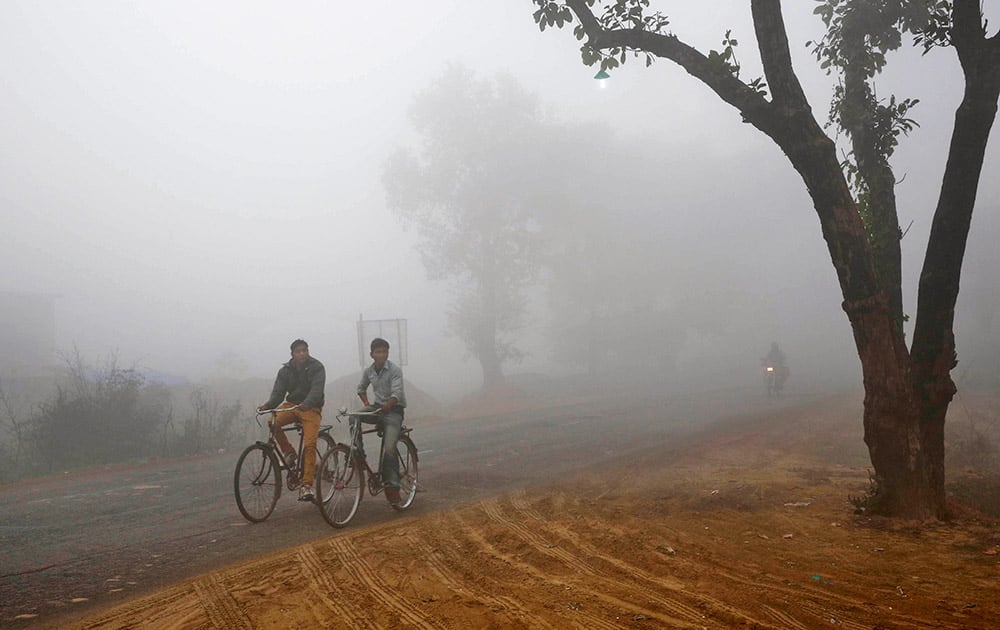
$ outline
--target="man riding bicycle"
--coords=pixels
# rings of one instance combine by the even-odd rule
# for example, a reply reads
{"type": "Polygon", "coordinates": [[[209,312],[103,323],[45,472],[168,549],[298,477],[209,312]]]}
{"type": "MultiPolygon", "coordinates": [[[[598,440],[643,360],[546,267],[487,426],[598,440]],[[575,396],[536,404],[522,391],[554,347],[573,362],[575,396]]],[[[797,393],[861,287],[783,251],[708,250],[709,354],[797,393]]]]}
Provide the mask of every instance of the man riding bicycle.
{"type": "Polygon", "coordinates": [[[303,437],[303,459],[302,484],[299,490],[299,501],[314,501],[313,482],[318,434],[322,420],[321,413],[324,402],[325,368],[321,362],[310,356],[307,342],[297,338],[291,345],[291,359],[280,368],[276,377],[270,398],[264,403],[257,407],[257,411],[295,407],[286,411],[277,411],[269,424],[270,430],[282,451],[282,457],[289,470],[296,464],[296,453],[282,429],[285,425],[298,421],[302,425],[303,437]]]}
{"type": "MultiPolygon", "coordinates": [[[[400,502],[399,486],[400,482],[397,454],[397,444],[400,434],[406,402],[404,391],[402,368],[388,360],[389,344],[385,339],[375,338],[370,345],[370,355],[374,363],[363,371],[357,392],[367,411],[378,410],[381,415],[379,419],[383,426],[383,457],[380,470],[385,487],[386,497],[391,504],[396,505],[400,502]],[[370,403],[367,393],[370,384],[374,398],[374,406],[370,403]]],[[[351,422],[358,422],[360,418],[354,418],[351,422]]]]}

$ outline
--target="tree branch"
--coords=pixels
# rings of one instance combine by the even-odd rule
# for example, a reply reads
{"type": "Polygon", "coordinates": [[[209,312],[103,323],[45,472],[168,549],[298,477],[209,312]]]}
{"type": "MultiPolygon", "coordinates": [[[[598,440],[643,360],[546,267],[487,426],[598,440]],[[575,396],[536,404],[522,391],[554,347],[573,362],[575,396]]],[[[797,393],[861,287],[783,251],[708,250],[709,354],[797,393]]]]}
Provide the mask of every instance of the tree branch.
{"type": "Polygon", "coordinates": [[[808,107],[805,95],[793,70],[786,31],[781,11],[780,0],[752,0],[751,7],[756,36],[766,79],[774,102],[808,107]]]}
{"type": "Polygon", "coordinates": [[[714,64],[703,54],[693,47],[683,42],[673,35],[665,35],[638,29],[605,29],[584,0],[566,0],[566,4],[574,11],[588,37],[588,45],[596,50],[619,47],[645,51],[659,57],[671,60],[713,90],[721,99],[741,112],[743,119],[769,134],[768,129],[774,129],[777,122],[772,112],[771,104],[760,94],[730,73],[727,68],[714,64]]]}
{"type": "Polygon", "coordinates": [[[986,37],[978,0],[956,0],[954,5],[952,43],[958,52],[966,80],[964,97],[956,112],[955,123],[941,190],[934,216],[919,284],[917,314],[914,330],[912,354],[916,362],[917,378],[926,384],[929,395],[950,400],[955,388],[948,373],[956,364],[953,328],[955,306],[959,289],[961,269],[989,135],[996,117],[1000,88],[1000,39],[986,37]]]}

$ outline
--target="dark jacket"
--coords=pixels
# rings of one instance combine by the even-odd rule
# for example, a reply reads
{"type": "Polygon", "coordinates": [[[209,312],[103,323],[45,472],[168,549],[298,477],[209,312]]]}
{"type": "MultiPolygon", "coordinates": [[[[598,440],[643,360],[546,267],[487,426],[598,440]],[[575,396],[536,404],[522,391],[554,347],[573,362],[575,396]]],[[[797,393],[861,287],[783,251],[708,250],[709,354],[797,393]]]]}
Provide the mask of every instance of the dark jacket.
{"type": "Polygon", "coordinates": [[[296,404],[302,403],[309,407],[322,408],[324,401],[324,391],[326,378],[323,364],[311,356],[301,369],[295,369],[290,362],[283,364],[277,374],[271,395],[263,407],[268,408],[275,408],[284,401],[296,404]]]}

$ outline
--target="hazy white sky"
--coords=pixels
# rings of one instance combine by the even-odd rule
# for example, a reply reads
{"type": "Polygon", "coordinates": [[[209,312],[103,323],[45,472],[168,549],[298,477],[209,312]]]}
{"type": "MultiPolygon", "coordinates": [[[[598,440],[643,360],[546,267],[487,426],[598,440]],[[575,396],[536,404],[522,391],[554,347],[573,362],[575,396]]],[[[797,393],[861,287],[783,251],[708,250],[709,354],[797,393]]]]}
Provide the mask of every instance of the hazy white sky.
{"type": "MultiPolygon", "coordinates": [[[[608,123],[625,135],[666,140],[693,164],[704,163],[704,180],[686,181],[680,195],[716,209],[721,244],[737,242],[762,221],[772,221],[773,245],[802,260],[772,287],[778,294],[817,282],[835,297],[836,283],[804,188],[777,149],[702,86],[666,62],[626,65],[602,91],[581,61],[571,32],[539,33],[531,18],[532,3],[446,0],[384,4],[309,2],[43,2],[7,0],[0,7],[0,289],[57,294],[57,344],[62,351],[76,345],[89,357],[117,350],[123,360],[167,371],[203,374],[228,355],[244,362],[248,374],[269,376],[286,356],[289,340],[304,336],[334,376],[357,368],[355,321],[359,315],[409,319],[411,377],[474,383],[478,377],[455,340],[443,336],[446,290],[425,280],[413,239],[386,210],[379,178],[383,162],[393,147],[412,141],[406,110],[414,94],[456,61],[487,77],[501,70],[515,75],[557,119],[608,123]]],[[[898,153],[897,173],[909,175],[899,192],[902,222],[916,221],[906,243],[909,274],[917,271],[943,165],[925,160],[947,144],[951,115],[960,96],[961,74],[949,51],[921,61],[915,54],[884,83],[923,100],[916,114],[924,125],[898,153]],[[929,70],[941,71],[931,86],[919,84],[929,70]]],[[[678,36],[704,49],[717,46],[725,29],[733,27],[747,76],[758,74],[747,2],[733,0],[710,3],[663,3],[678,36]]],[[[818,113],[824,116],[829,82],[810,65],[803,42],[822,33],[810,2],[785,2],[793,46],[818,113]]],[[[980,203],[998,205],[997,152],[992,142],[980,203]]],[[[829,312],[848,329],[835,301],[829,312]]]]}

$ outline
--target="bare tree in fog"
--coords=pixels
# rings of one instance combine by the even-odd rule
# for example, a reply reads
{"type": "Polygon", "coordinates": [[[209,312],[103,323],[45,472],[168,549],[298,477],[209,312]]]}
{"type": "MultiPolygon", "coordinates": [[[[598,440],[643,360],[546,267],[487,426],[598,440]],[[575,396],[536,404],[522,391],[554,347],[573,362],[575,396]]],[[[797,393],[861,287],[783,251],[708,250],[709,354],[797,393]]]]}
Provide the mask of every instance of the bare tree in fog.
{"type": "Polygon", "coordinates": [[[828,27],[827,37],[813,48],[823,67],[836,70],[844,79],[833,104],[833,122],[851,138],[851,158],[841,165],[835,144],[817,122],[794,71],[779,0],[752,0],[751,7],[765,79],[743,80],[734,53],[737,41],[726,34],[722,49],[703,54],[668,31],[666,15],[648,12],[649,0],[616,0],[598,3],[604,9],[595,15],[595,0],[533,0],[538,7],[534,15],[542,30],[580,20],[574,34],[587,40],[582,49],[584,63],[614,69],[631,54],[650,63],[657,57],[674,62],[705,84],[781,148],[804,181],[815,207],[841,289],[863,370],[866,394],[864,416],[865,438],[878,482],[868,499],[869,508],[887,514],[924,518],[945,516],[944,469],[944,420],[956,388],[950,372],[956,365],[953,325],[962,263],[989,133],[995,117],[1000,86],[1000,36],[987,37],[979,1],[823,0],[818,9],[828,27]],[[886,63],[886,54],[900,47],[907,32],[927,49],[937,46],[954,47],[965,73],[966,91],[955,117],[953,135],[921,275],[913,340],[909,349],[904,336],[900,268],[900,238],[894,195],[895,178],[888,162],[899,136],[913,126],[907,111],[914,101],[876,100],[872,83],[886,63]]]}
{"type": "Polygon", "coordinates": [[[0,380],[0,481],[19,476],[19,471],[23,463],[28,442],[28,423],[22,419],[12,399],[13,394],[7,391],[2,380],[0,380]]]}
{"type": "Polygon", "coordinates": [[[456,280],[456,294],[449,313],[449,326],[482,366],[484,385],[488,389],[505,381],[502,365],[523,356],[511,337],[521,323],[525,307],[523,291],[537,275],[537,249],[533,222],[524,198],[524,185],[537,165],[530,158],[540,146],[534,136],[541,122],[537,101],[509,77],[499,76],[492,80],[477,80],[468,70],[453,66],[429,89],[417,95],[411,109],[411,119],[423,142],[417,152],[400,149],[388,160],[383,177],[389,205],[408,226],[415,226],[422,240],[419,250],[430,278],[456,280]]]}

